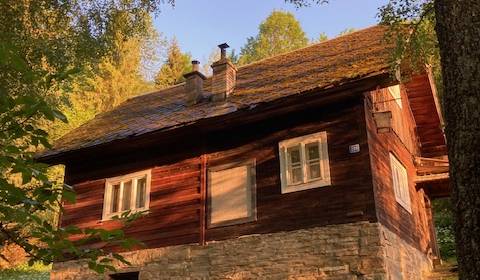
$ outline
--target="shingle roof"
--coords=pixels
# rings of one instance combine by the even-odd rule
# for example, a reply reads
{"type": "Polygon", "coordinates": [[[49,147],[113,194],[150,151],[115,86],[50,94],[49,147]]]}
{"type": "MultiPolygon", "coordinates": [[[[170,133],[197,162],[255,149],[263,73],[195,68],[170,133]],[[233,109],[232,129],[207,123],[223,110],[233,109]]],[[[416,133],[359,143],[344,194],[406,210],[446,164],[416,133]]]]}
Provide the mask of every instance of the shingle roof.
{"type": "MultiPolygon", "coordinates": [[[[235,91],[226,102],[208,102],[189,106],[186,104],[183,84],[166,89],[146,94],[129,99],[111,111],[100,114],[90,121],[65,135],[54,143],[53,148],[43,153],[40,158],[53,156],[66,152],[94,146],[163,129],[169,129],[190,124],[199,120],[222,115],[287,96],[346,83],[360,78],[383,74],[389,70],[389,54],[392,46],[384,41],[385,27],[375,26],[324,42],[243,66],[238,68],[235,91]]],[[[209,91],[210,79],[206,79],[204,87],[209,91]]]]}

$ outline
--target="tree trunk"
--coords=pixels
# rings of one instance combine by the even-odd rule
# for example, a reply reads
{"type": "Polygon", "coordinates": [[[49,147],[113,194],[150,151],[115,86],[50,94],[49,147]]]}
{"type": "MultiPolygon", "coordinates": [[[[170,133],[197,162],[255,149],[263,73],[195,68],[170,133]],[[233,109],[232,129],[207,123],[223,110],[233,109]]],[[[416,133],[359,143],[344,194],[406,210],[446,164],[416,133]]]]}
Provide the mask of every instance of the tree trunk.
{"type": "Polygon", "coordinates": [[[480,279],[480,135],[480,0],[435,0],[436,29],[439,40],[444,88],[444,94],[443,98],[446,129],[445,127],[450,165],[450,178],[453,190],[452,199],[454,207],[456,244],[459,267],[460,279],[480,279]]]}

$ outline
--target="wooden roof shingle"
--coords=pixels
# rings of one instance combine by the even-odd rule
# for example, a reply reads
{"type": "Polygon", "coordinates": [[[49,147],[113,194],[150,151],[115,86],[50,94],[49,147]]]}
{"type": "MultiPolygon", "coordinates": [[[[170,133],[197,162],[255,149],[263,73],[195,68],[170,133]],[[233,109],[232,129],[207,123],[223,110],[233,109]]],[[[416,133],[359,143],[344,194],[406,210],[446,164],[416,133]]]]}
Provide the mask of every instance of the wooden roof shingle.
{"type": "MultiPolygon", "coordinates": [[[[226,102],[205,102],[188,106],[186,102],[183,84],[166,89],[131,98],[112,110],[98,115],[92,120],[65,135],[55,142],[53,148],[44,152],[39,158],[49,157],[106,143],[164,129],[172,129],[190,124],[199,120],[228,114],[260,103],[269,102],[280,98],[318,89],[333,87],[363,78],[384,74],[389,71],[390,52],[393,47],[384,40],[386,28],[381,26],[374,26],[347,35],[243,66],[238,68],[235,91],[226,102]]],[[[204,83],[205,90],[209,92],[210,77],[204,83]]]]}

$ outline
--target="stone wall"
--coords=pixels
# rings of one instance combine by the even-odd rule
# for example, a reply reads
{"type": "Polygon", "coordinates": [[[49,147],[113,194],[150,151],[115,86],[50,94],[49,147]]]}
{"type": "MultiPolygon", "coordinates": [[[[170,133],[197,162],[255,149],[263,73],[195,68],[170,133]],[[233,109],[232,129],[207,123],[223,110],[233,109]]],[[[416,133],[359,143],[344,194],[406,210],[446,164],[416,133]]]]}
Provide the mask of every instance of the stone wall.
{"type": "MultiPolygon", "coordinates": [[[[427,260],[422,258],[420,252],[408,245],[377,223],[358,223],[320,227],[308,229],[259,235],[251,235],[224,241],[210,242],[206,246],[192,245],[185,245],[135,251],[123,254],[132,264],[132,268],[118,265],[119,272],[128,271],[140,271],[140,279],[339,279],[370,279],[374,280],[391,279],[401,279],[395,269],[408,270],[408,279],[420,279],[421,271],[415,272],[427,260]],[[387,276],[388,271],[394,271],[394,278],[387,276]],[[402,254],[393,254],[397,249],[402,254]],[[398,260],[401,266],[394,265],[398,260]]],[[[76,280],[109,279],[108,275],[98,275],[89,271],[85,264],[75,261],[54,264],[51,280],[64,279],[76,280]]]]}
{"type": "Polygon", "coordinates": [[[433,264],[426,254],[424,254],[404,241],[400,237],[383,226],[381,226],[382,244],[384,255],[386,269],[389,280],[398,280],[423,279],[428,275],[429,275],[433,267],[433,264]]]}

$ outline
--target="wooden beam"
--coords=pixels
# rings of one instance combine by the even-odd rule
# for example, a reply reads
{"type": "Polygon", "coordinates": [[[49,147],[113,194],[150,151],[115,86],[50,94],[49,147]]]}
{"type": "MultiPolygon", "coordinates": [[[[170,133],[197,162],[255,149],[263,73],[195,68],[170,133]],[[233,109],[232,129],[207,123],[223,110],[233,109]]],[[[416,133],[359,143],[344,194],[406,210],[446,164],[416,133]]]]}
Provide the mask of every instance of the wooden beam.
{"type": "Polygon", "coordinates": [[[415,181],[415,183],[419,183],[430,182],[434,181],[445,180],[449,178],[449,173],[447,172],[445,173],[436,174],[432,174],[426,175],[416,176],[415,181]]]}
{"type": "Polygon", "coordinates": [[[201,172],[200,191],[201,195],[200,204],[200,245],[203,245],[202,246],[206,244],[206,212],[207,202],[206,198],[207,176],[207,157],[205,153],[204,152],[201,156],[201,172]]]}

